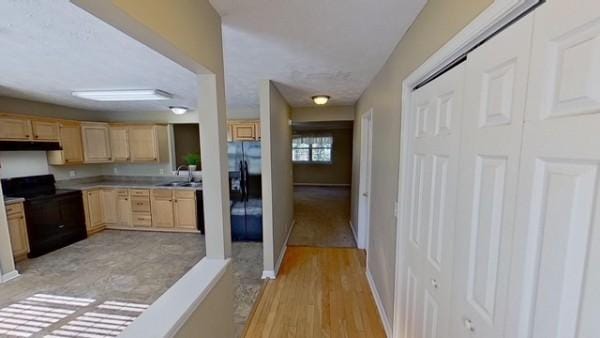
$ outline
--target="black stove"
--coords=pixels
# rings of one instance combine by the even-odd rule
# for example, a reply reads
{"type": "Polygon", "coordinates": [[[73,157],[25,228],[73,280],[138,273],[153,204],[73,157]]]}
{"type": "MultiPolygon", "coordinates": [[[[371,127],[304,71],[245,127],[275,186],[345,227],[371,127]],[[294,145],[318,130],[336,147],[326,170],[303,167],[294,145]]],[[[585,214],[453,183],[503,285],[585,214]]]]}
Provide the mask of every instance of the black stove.
{"type": "Polygon", "coordinates": [[[56,189],[55,184],[55,179],[53,175],[40,175],[34,176],[20,177],[0,180],[5,197],[21,197],[26,199],[24,204],[30,249],[29,258],[36,257],[63,247],[87,237],[83,205],[82,192],[78,190],[56,189]]]}

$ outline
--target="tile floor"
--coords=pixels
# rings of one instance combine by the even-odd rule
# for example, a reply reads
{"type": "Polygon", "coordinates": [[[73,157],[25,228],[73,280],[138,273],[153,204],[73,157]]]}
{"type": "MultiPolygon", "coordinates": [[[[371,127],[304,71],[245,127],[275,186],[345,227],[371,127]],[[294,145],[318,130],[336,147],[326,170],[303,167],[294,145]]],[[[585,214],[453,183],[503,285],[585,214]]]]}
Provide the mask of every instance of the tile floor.
{"type": "MultiPolygon", "coordinates": [[[[28,260],[18,264],[21,277],[0,286],[0,336],[57,337],[73,336],[74,331],[78,337],[96,338],[101,337],[113,337],[140,314],[144,308],[153,302],[205,255],[204,236],[196,234],[159,233],[106,230],[85,240],[38,258],[28,260]]],[[[233,243],[233,261],[235,296],[235,323],[238,336],[243,332],[244,326],[254,302],[262,287],[262,243],[233,243]]]]}

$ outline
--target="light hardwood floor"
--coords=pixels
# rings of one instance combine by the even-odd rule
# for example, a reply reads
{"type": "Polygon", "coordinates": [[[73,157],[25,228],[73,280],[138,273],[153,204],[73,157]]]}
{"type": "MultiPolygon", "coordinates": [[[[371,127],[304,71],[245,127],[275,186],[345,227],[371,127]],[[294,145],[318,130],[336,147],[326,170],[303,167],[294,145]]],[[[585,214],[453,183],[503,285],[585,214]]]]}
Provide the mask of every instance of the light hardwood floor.
{"type": "Polygon", "coordinates": [[[302,247],[288,247],[286,255],[277,279],[268,282],[247,328],[245,337],[253,338],[260,337],[386,337],[380,320],[375,303],[365,276],[365,257],[363,251],[355,249],[302,247]]]}

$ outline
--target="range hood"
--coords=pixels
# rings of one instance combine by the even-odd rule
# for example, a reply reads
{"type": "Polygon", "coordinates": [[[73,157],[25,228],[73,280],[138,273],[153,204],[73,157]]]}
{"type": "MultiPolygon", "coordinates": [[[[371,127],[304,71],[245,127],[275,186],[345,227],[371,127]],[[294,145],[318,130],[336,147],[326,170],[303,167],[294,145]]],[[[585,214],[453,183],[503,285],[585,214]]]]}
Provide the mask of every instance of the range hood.
{"type": "Polygon", "coordinates": [[[62,150],[62,148],[58,142],[43,142],[21,141],[0,141],[0,151],[41,151],[58,150],[62,150]]]}

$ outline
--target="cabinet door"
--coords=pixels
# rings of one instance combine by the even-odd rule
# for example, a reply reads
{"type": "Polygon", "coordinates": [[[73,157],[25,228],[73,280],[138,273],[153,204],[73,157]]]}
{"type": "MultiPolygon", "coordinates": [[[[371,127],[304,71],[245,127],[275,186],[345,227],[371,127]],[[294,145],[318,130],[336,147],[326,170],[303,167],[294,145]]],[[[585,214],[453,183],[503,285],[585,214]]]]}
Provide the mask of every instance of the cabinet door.
{"type": "Polygon", "coordinates": [[[81,125],[84,150],[84,154],[85,162],[90,163],[98,163],[109,162],[113,159],[111,157],[110,136],[109,127],[107,124],[99,123],[87,123],[81,125]]]}
{"type": "Polygon", "coordinates": [[[43,121],[39,121],[33,120],[32,123],[33,139],[37,141],[59,141],[59,126],[58,122],[43,121]]]}
{"type": "Polygon", "coordinates": [[[175,218],[175,226],[179,228],[193,229],[197,229],[196,206],[196,200],[193,198],[178,198],[174,200],[175,218]]]}
{"type": "Polygon", "coordinates": [[[232,123],[233,133],[233,139],[234,141],[243,140],[255,140],[255,124],[253,123],[234,123],[233,125],[232,123]]]}
{"type": "Polygon", "coordinates": [[[9,215],[7,219],[12,249],[13,253],[13,256],[17,257],[27,255],[29,251],[28,239],[26,225],[24,216],[21,212],[21,214],[9,215]]]}
{"type": "Polygon", "coordinates": [[[110,135],[111,145],[112,157],[114,161],[129,161],[130,154],[129,151],[129,135],[128,128],[120,126],[119,127],[111,126],[110,129],[110,135]]]}
{"type": "Polygon", "coordinates": [[[31,139],[31,121],[26,119],[15,118],[7,117],[2,117],[0,120],[0,139],[9,140],[27,140],[31,139]]]}
{"type": "Polygon", "coordinates": [[[152,227],[171,228],[174,226],[174,218],[173,201],[171,197],[157,197],[153,196],[151,201],[152,219],[152,227]]]}
{"type": "Polygon", "coordinates": [[[117,216],[118,218],[117,223],[121,226],[126,226],[128,227],[132,225],[131,205],[128,195],[126,190],[124,194],[119,191],[117,201],[117,216]]]}
{"type": "Polygon", "coordinates": [[[117,203],[117,194],[116,190],[112,189],[103,189],[102,192],[102,211],[103,223],[108,224],[116,224],[118,220],[117,212],[118,208],[117,203]]]}
{"type": "Polygon", "coordinates": [[[88,226],[90,230],[100,226],[103,224],[102,198],[102,190],[93,190],[86,192],[87,196],[87,204],[88,220],[89,222],[88,226]]]}
{"type": "Polygon", "coordinates": [[[260,140],[261,138],[261,132],[260,121],[256,121],[255,124],[255,138],[256,140],[260,140]]]}
{"type": "Polygon", "coordinates": [[[139,162],[158,161],[158,142],[155,127],[153,126],[132,126],[129,130],[130,149],[131,161],[134,162],[139,162]]]}
{"type": "Polygon", "coordinates": [[[81,127],[79,123],[74,123],[66,122],[61,124],[60,129],[60,138],[61,142],[64,161],[65,164],[69,164],[82,163],[84,159],[83,156],[83,148],[81,134],[81,127]]]}

